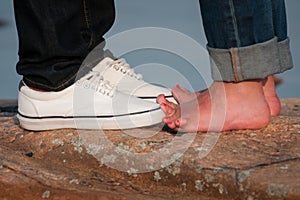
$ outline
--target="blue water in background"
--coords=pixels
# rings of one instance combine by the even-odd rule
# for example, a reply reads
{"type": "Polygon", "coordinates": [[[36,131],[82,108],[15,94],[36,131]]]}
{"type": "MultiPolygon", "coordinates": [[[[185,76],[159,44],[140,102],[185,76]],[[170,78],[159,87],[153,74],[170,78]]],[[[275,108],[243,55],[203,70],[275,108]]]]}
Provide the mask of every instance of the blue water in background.
{"type": "MultiPolygon", "coordinates": [[[[104,37],[109,38],[121,32],[135,28],[146,27],[159,27],[166,28],[178,31],[190,37],[205,48],[206,41],[201,22],[198,0],[191,0],[187,1],[177,0],[115,0],[117,12],[116,20],[111,30],[104,37]]],[[[124,55],[128,62],[133,66],[137,66],[137,71],[143,73],[144,79],[150,82],[157,82],[166,86],[171,87],[177,83],[194,90],[199,90],[205,87],[205,82],[198,72],[200,68],[209,70],[209,64],[208,59],[204,59],[199,65],[193,66],[186,60],[169,52],[152,49],[145,49],[145,50],[130,52],[124,55]]],[[[18,59],[17,54],[17,35],[14,20],[12,2],[11,0],[2,0],[0,4],[0,19],[8,24],[0,29],[0,65],[1,69],[0,78],[0,99],[16,99],[18,84],[21,77],[16,74],[15,65],[18,59]]],[[[300,14],[300,0],[286,0],[288,18],[289,34],[291,41],[291,48],[295,67],[291,70],[279,75],[284,80],[283,84],[278,87],[278,93],[281,98],[287,98],[300,97],[300,28],[299,24],[300,14]]],[[[188,52],[193,56],[199,56],[199,54],[207,58],[207,55],[204,49],[200,52],[188,52]]]]}

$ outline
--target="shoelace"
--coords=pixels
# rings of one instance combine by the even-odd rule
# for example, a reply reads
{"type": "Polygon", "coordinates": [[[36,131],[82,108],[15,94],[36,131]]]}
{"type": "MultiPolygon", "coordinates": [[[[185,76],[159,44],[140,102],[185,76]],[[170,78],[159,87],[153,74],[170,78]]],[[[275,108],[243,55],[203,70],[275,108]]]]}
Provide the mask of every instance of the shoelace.
{"type": "Polygon", "coordinates": [[[144,77],[140,74],[137,74],[130,66],[126,61],[125,59],[118,59],[114,61],[109,65],[112,67],[117,71],[119,71],[123,73],[124,74],[126,74],[137,79],[138,80],[140,80],[144,77]]]}
{"type": "Polygon", "coordinates": [[[108,96],[113,97],[114,94],[116,90],[116,87],[111,86],[109,83],[109,81],[104,80],[100,73],[95,71],[90,71],[87,76],[83,78],[75,83],[79,86],[82,86],[87,89],[92,89],[103,94],[108,96]]]}

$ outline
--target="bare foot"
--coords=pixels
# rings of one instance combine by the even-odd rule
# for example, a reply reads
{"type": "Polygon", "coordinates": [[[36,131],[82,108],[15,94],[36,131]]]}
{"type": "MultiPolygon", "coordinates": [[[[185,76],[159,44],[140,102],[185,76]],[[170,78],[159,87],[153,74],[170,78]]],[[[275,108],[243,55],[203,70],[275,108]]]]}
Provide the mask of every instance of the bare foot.
{"type": "Polygon", "coordinates": [[[263,89],[266,101],[267,101],[270,108],[271,115],[273,116],[277,116],[280,114],[281,108],[281,104],[276,92],[276,90],[274,76],[268,76],[264,82],[263,80],[263,89]]]}
{"type": "MultiPolygon", "coordinates": [[[[177,84],[172,90],[172,94],[174,98],[179,104],[182,103],[188,102],[198,97],[202,91],[196,92],[192,92],[185,88],[180,86],[180,85],[177,84]]],[[[207,91],[207,90],[208,89],[204,90],[207,91]]]]}
{"type": "MultiPolygon", "coordinates": [[[[275,81],[274,76],[269,76],[262,82],[263,86],[263,89],[265,98],[269,106],[271,114],[271,116],[277,116],[280,114],[281,106],[280,101],[278,97],[276,92],[275,81]]],[[[207,92],[207,89],[205,90],[200,91],[196,92],[192,92],[185,88],[178,85],[177,85],[172,89],[173,96],[178,103],[184,103],[192,100],[196,98],[202,93],[207,92]]]]}
{"type": "Polygon", "coordinates": [[[162,109],[166,115],[164,120],[171,129],[179,129],[186,132],[199,131],[199,132],[214,131],[221,131],[239,129],[258,129],[267,125],[270,120],[270,109],[265,99],[262,85],[262,81],[245,81],[238,83],[214,82],[208,91],[200,93],[198,96],[190,101],[178,105],[168,101],[162,96],[157,97],[157,102],[161,104],[162,109]]]}

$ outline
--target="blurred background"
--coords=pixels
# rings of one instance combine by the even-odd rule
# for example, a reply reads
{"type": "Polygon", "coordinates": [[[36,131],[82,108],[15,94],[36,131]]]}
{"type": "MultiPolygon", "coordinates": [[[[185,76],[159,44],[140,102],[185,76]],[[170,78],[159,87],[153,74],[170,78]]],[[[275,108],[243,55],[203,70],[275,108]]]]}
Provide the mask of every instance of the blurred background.
{"type": "MultiPolygon", "coordinates": [[[[206,41],[203,30],[199,7],[198,0],[190,0],[186,1],[180,0],[115,0],[117,13],[116,20],[111,30],[104,37],[109,38],[124,31],[136,28],[147,27],[159,27],[174,30],[184,34],[194,40],[204,48],[199,52],[188,52],[192,56],[200,56],[204,60],[196,65],[193,65],[183,58],[170,52],[153,49],[147,49],[129,52],[123,55],[131,65],[132,67],[136,67],[136,71],[142,73],[147,81],[161,84],[166,86],[171,87],[178,83],[193,90],[199,90],[203,88],[212,81],[207,78],[209,70],[209,63],[207,54],[205,50],[206,41]],[[205,75],[205,80],[202,79],[205,75]]],[[[16,72],[15,67],[18,58],[17,54],[18,48],[17,36],[14,18],[12,0],[1,0],[0,7],[0,99],[17,99],[18,82],[22,79],[16,72]]],[[[293,69],[277,76],[284,80],[282,84],[278,86],[278,93],[280,98],[289,98],[300,97],[300,27],[299,23],[300,15],[300,0],[286,0],[289,35],[291,39],[291,48],[293,57],[294,65],[293,69]]],[[[114,52],[114,48],[109,50],[114,52]]]]}

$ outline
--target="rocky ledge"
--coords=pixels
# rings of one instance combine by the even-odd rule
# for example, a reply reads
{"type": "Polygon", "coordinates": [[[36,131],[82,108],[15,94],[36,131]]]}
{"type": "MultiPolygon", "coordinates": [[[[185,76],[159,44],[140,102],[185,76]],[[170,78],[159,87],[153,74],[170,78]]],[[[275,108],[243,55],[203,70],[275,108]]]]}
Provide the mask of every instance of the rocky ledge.
{"type": "Polygon", "coordinates": [[[261,130],[230,131],[221,133],[197,134],[192,133],[184,134],[169,132],[160,125],[152,127],[122,131],[91,131],[67,129],[38,132],[32,132],[21,129],[15,116],[16,106],[16,101],[0,102],[1,115],[0,120],[0,199],[98,199],[102,200],[121,199],[243,199],[251,200],[258,199],[300,199],[300,99],[283,99],[282,104],[283,108],[281,116],[273,118],[269,126],[261,130]]]}

